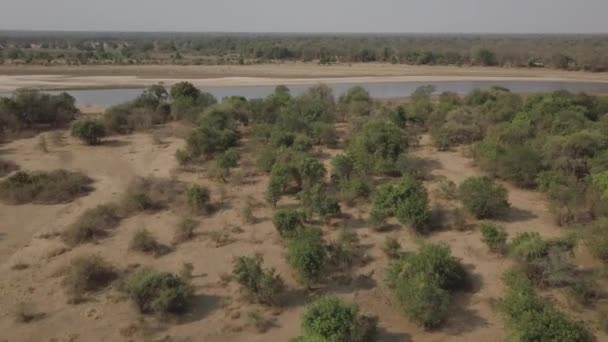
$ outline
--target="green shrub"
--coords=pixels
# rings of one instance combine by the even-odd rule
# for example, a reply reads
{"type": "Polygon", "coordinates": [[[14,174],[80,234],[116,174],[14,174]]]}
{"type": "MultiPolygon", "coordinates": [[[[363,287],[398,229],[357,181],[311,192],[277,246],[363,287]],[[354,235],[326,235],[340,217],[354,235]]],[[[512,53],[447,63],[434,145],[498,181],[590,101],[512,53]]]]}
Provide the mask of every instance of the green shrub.
{"type": "Polygon", "coordinates": [[[217,160],[217,164],[219,168],[224,170],[228,170],[237,166],[240,158],[240,156],[237,150],[233,148],[230,148],[218,156],[217,160]]]}
{"type": "Polygon", "coordinates": [[[413,277],[394,289],[396,297],[400,303],[405,314],[408,318],[426,328],[431,329],[437,327],[446,319],[451,301],[451,297],[449,291],[442,289],[435,281],[429,280],[424,274],[414,274],[413,277]]]}
{"type": "Polygon", "coordinates": [[[470,285],[468,276],[462,265],[452,255],[448,245],[440,245],[428,244],[421,247],[418,253],[403,255],[400,259],[389,266],[386,277],[386,283],[393,291],[397,300],[404,312],[409,318],[425,327],[430,328],[436,327],[444,321],[451,299],[450,292],[466,288],[470,285]]]}
{"type": "Polygon", "coordinates": [[[62,233],[62,239],[68,244],[73,246],[83,243],[91,242],[103,237],[107,234],[107,230],[116,227],[124,217],[124,215],[116,205],[100,205],[94,208],[86,210],[79,218],[64,231],[62,233]]]}
{"type": "Polygon", "coordinates": [[[278,161],[273,164],[270,174],[270,178],[266,194],[266,199],[269,204],[276,206],[276,204],[280,199],[287,188],[292,182],[297,181],[301,183],[301,179],[299,176],[297,168],[290,163],[287,163],[283,161],[278,161]]]}
{"type": "Polygon", "coordinates": [[[191,209],[195,212],[200,212],[208,209],[208,207],[210,200],[210,193],[208,188],[194,184],[188,190],[186,194],[187,196],[187,202],[191,209]]]}
{"type": "Polygon", "coordinates": [[[310,131],[309,135],[313,138],[315,144],[323,145],[332,148],[336,147],[338,143],[338,139],[339,135],[337,134],[336,129],[333,124],[331,124],[320,122],[314,122],[310,124],[311,133],[310,131]]]}
{"type": "Polygon", "coordinates": [[[331,218],[341,213],[341,208],[336,198],[327,194],[323,184],[317,184],[309,188],[305,189],[298,194],[298,197],[309,214],[315,214],[327,222],[331,218]]]}
{"type": "Polygon", "coordinates": [[[240,285],[248,294],[259,302],[268,305],[273,305],[279,303],[279,298],[285,288],[283,280],[276,272],[274,268],[266,269],[262,268],[263,260],[261,256],[253,257],[240,257],[235,260],[233,268],[233,274],[240,285]]]}
{"type": "Polygon", "coordinates": [[[510,272],[505,275],[505,282],[507,286],[507,290],[505,296],[499,303],[499,308],[506,318],[507,325],[513,333],[513,337],[520,341],[594,341],[593,337],[585,328],[581,323],[573,321],[546,303],[535,294],[533,289],[529,282],[523,274],[515,272],[510,272]]]}
{"type": "Polygon", "coordinates": [[[183,313],[188,309],[189,303],[193,295],[193,288],[187,281],[173,274],[164,272],[159,272],[149,268],[140,268],[130,275],[126,281],[124,287],[130,298],[134,301],[141,313],[183,313]]]}
{"type": "Polygon", "coordinates": [[[536,186],[536,178],[543,169],[543,165],[542,156],[532,148],[527,146],[509,146],[503,155],[500,155],[497,161],[497,175],[502,178],[513,182],[518,186],[526,188],[531,188],[536,186]]]}
{"type": "Polygon", "coordinates": [[[507,238],[508,236],[504,228],[504,227],[494,224],[490,222],[482,222],[480,226],[480,230],[482,235],[482,240],[489,248],[493,252],[498,253],[502,253],[506,252],[507,248],[507,238]]]}
{"type": "Polygon", "coordinates": [[[365,178],[356,176],[349,179],[344,179],[338,182],[338,195],[341,200],[347,202],[347,204],[352,204],[356,199],[361,198],[366,198],[370,196],[371,190],[371,186],[365,178]]]}
{"type": "Polygon", "coordinates": [[[311,150],[313,146],[313,140],[309,137],[305,135],[297,135],[292,145],[292,146],[295,150],[305,152],[311,150]]]}
{"type": "Polygon", "coordinates": [[[298,210],[292,209],[281,209],[276,211],[273,215],[272,221],[275,227],[281,236],[282,237],[292,237],[298,234],[304,227],[303,220],[304,222],[304,214],[298,210]]]}
{"type": "Polygon", "coordinates": [[[310,157],[305,157],[298,160],[296,166],[296,170],[298,178],[302,184],[302,188],[306,189],[311,187],[323,181],[326,173],[326,170],[323,164],[318,160],[314,158],[310,157]]]}
{"type": "Polygon", "coordinates": [[[240,134],[238,130],[238,123],[235,119],[235,113],[229,105],[217,105],[211,107],[202,114],[199,121],[200,125],[190,133],[186,140],[186,151],[181,153],[193,162],[199,158],[209,159],[215,155],[236,146],[240,138],[240,134]]]}
{"type": "Polygon", "coordinates": [[[320,279],[326,268],[327,262],[327,253],[322,236],[321,230],[317,228],[308,228],[303,230],[289,241],[287,247],[287,258],[289,263],[295,270],[298,274],[300,281],[309,287],[314,283],[320,279]]]}
{"type": "Polygon", "coordinates": [[[550,245],[536,232],[527,232],[521,233],[514,237],[509,246],[509,253],[518,260],[525,261],[531,261],[546,256],[549,250],[550,245]]]}
{"type": "Polygon", "coordinates": [[[357,173],[355,166],[355,161],[351,155],[345,154],[338,154],[333,158],[331,162],[332,170],[331,179],[335,182],[339,182],[343,180],[348,180],[357,173]]]}
{"type": "Polygon", "coordinates": [[[95,255],[87,255],[72,259],[69,270],[64,279],[64,283],[70,296],[78,298],[90,292],[96,291],[103,288],[116,278],[116,273],[111,265],[99,256],[95,255]]]}
{"type": "Polygon", "coordinates": [[[96,120],[87,119],[81,120],[74,123],[71,128],[71,135],[78,138],[89,145],[96,145],[101,142],[101,138],[106,134],[104,125],[100,122],[96,120]]]}
{"type": "MultiPolygon", "coordinates": [[[[482,138],[482,131],[478,124],[474,123],[464,123],[452,121],[447,121],[440,127],[432,130],[432,134],[435,144],[439,151],[446,151],[453,147],[465,144],[469,144],[482,138]]],[[[451,119],[448,116],[447,120],[451,119]]]]}
{"type": "Polygon", "coordinates": [[[79,172],[74,172],[63,170],[56,170],[48,172],[43,171],[35,172],[30,172],[20,171],[0,182],[0,200],[9,204],[22,204],[26,203],[47,204],[52,204],[67,203],[72,201],[76,198],[84,195],[94,190],[91,186],[94,180],[79,172]]]}
{"type": "Polygon", "coordinates": [[[608,219],[602,218],[589,226],[584,234],[584,240],[585,244],[589,249],[592,254],[598,258],[604,261],[608,261],[608,219]]]}
{"type": "Polygon", "coordinates": [[[49,127],[58,127],[66,124],[75,118],[79,111],[75,105],[75,98],[65,92],[55,95],[53,95],[32,89],[17,89],[11,97],[0,98],[0,137],[4,128],[14,131],[18,131],[24,128],[49,127]]]}
{"type": "Polygon", "coordinates": [[[463,204],[466,209],[480,219],[493,218],[503,215],[507,212],[510,206],[507,197],[507,190],[501,185],[486,177],[470,177],[463,182],[459,188],[459,195],[463,204]]]}
{"type": "Polygon", "coordinates": [[[391,184],[382,186],[378,188],[373,200],[372,211],[376,217],[385,217],[396,216],[402,224],[408,224],[418,232],[423,232],[427,229],[430,216],[428,205],[428,197],[425,187],[418,181],[406,177],[399,183],[395,185],[391,184]]]}
{"type": "Polygon", "coordinates": [[[302,330],[304,335],[295,341],[361,342],[373,341],[375,337],[377,320],[374,318],[360,315],[358,305],[346,303],[335,297],[325,297],[315,301],[307,306],[302,317],[302,330]]]}

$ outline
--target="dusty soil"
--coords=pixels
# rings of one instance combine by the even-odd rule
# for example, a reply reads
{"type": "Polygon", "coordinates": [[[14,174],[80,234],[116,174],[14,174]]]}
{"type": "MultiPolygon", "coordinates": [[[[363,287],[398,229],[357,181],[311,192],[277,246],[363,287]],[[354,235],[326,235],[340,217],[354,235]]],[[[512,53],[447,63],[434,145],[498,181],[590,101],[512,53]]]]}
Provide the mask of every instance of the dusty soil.
{"type": "Polygon", "coordinates": [[[524,80],[539,79],[565,81],[571,80],[608,81],[608,73],[571,72],[547,69],[443,66],[415,66],[367,63],[321,66],[311,63],[292,62],[286,63],[235,66],[176,66],[154,65],[111,66],[0,66],[0,91],[10,91],[23,87],[32,87],[50,89],[125,88],[144,87],[154,83],[163,83],[169,85],[179,81],[188,81],[200,87],[211,86],[278,85],[308,85],[320,82],[330,83],[343,82],[435,81],[452,80],[524,80]]]}
{"type": "MultiPolygon", "coordinates": [[[[360,304],[362,312],[378,315],[381,341],[504,341],[506,334],[501,318],[492,307],[492,302],[502,294],[501,275],[511,264],[508,260],[491,254],[481,242],[478,231],[442,231],[431,235],[428,239],[448,243],[454,253],[470,270],[475,280],[475,291],[457,295],[450,318],[441,329],[430,333],[409,322],[391,302],[390,292],[383,285],[384,271],[389,261],[380,249],[386,236],[395,236],[407,250],[415,250],[422,239],[404,227],[383,233],[374,232],[367,223],[368,206],[344,207],[345,216],[323,227],[329,240],[342,228],[355,230],[360,237],[370,261],[352,272],[353,281],[342,284],[333,280],[309,293],[297,284],[285,260],[283,245],[270,220],[272,211],[262,198],[268,179],[257,172],[247,175],[239,182],[223,183],[211,180],[204,174],[179,171],[173,154],[183,143],[182,139],[164,138],[162,144],[155,144],[149,134],[137,134],[112,138],[110,142],[98,147],[85,146],[70,138],[66,138],[63,145],[49,144],[49,153],[36,149],[37,137],[13,141],[0,147],[0,155],[27,170],[49,170],[60,168],[82,171],[94,179],[95,192],[71,203],[51,206],[29,205],[14,206],[0,205],[0,321],[1,341],[136,341],[169,336],[175,341],[286,341],[300,334],[300,316],[306,303],[316,296],[331,293],[360,304]],[[201,217],[197,237],[192,241],[179,245],[171,254],[157,258],[128,251],[128,241],[137,228],[146,227],[163,243],[169,244],[181,215],[172,211],[138,215],[125,220],[109,237],[98,242],[69,249],[53,234],[62,230],[88,208],[117,199],[135,176],[173,177],[191,183],[198,183],[210,187],[213,201],[222,203],[222,210],[212,215],[201,217]],[[120,269],[136,264],[150,265],[160,270],[178,272],[184,262],[193,263],[196,294],[193,312],[178,320],[162,323],[152,317],[141,318],[131,303],[114,289],[107,289],[89,301],[76,305],[69,305],[61,281],[61,272],[72,258],[85,253],[97,253],[120,269]],[[263,255],[268,266],[275,267],[286,280],[290,292],[285,305],[278,309],[268,309],[248,303],[240,294],[236,284],[222,281],[230,273],[233,257],[255,253],[263,255]],[[14,310],[21,301],[30,304],[45,317],[27,324],[14,322],[14,310]],[[275,322],[265,334],[254,331],[247,319],[247,314],[256,309],[275,322]],[[234,241],[219,247],[203,234],[219,230],[227,232],[234,241]],[[240,213],[246,202],[254,203],[255,223],[245,224],[240,213]],[[17,263],[29,264],[28,268],[21,270],[11,269],[17,263]]],[[[542,194],[509,187],[513,209],[504,224],[511,235],[521,231],[537,231],[545,236],[556,236],[564,232],[552,221],[542,194]]],[[[424,137],[420,146],[412,152],[433,165],[433,175],[444,176],[457,183],[478,172],[461,151],[437,152],[431,147],[428,137],[424,137]]],[[[242,145],[242,169],[253,170],[253,146],[245,141],[242,145]]],[[[316,151],[325,162],[340,151],[316,151]]],[[[433,205],[453,206],[432,196],[433,205]]],[[[278,206],[293,203],[293,198],[285,198],[278,206]]],[[[427,184],[432,195],[436,184],[430,180],[427,184]]]]}

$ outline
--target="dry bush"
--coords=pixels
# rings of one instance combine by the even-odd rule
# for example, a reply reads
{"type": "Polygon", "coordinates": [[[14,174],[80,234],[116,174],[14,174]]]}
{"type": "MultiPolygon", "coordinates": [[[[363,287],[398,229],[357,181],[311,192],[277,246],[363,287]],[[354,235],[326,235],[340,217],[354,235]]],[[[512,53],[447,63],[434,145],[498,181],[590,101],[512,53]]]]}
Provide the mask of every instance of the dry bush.
{"type": "Polygon", "coordinates": [[[88,293],[100,290],[106,286],[115,279],[116,273],[113,267],[98,255],[87,255],[75,258],[71,262],[69,270],[64,279],[64,284],[69,295],[74,298],[80,298],[88,293]]]}
{"type": "Polygon", "coordinates": [[[264,333],[274,326],[275,324],[273,319],[265,317],[263,313],[258,310],[254,310],[247,313],[247,318],[248,324],[254,328],[258,333],[264,333]]]}
{"type": "Polygon", "coordinates": [[[383,252],[391,259],[398,259],[401,255],[402,254],[401,245],[396,238],[387,236],[382,247],[383,252]]]}
{"type": "Polygon", "coordinates": [[[179,207],[183,206],[184,202],[183,194],[187,191],[185,184],[176,180],[149,177],[147,178],[140,178],[136,180],[128,187],[123,199],[122,204],[125,209],[130,212],[137,212],[145,210],[154,210],[165,209],[171,207],[179,207]]]}
{"type": "Polygon", "coordinates": [[[458,195],[458,188],[456,184],[452,181],[451,181],[446,178],[441,178],[438,182],[438,186],[436,192],[437,196],[442,199],[447,200],[453,200],[457,199],[458,195]]]}
{"type": "Polygon", "coordinates": [[[154,236],[146,229],[141,228],[137,230],[134,234],[129,244],[129,248],[132,250],[154,255],[159,256],[163,255],[169,252],[169,248],[166,246],[158,242],[154,236]]]}
{"type": "Polygon", "coordinates": [[[230,244],[234,242],[235,242],[235,240],[228,232],[221,230],[217,230],[215,231],[205,232],[205,235],[213,242],[214,242],[216,248],[222,247],[230,244]]]}
{"type": "Polygon", "coordinates": [[[101,205],[86,211],[71,225],[62,233],[63,240],[70,245],[75,245],[93,241],[106,235],[108,230],[119,225],[122,220],[138,212],[149,210],[165,209],[171,207],[182,207],[185,201],[183,194],[186,188],[183,183],[173,180],[154,178],[140,178],[132,183],[128,188],[122,199],[119,203],[112,203],[101,205]]]}
{"type": "Polygon", "coordinates": [[[45,314],[40,312],[37,312],[33,306],[33,305],[21,302],[14,308],[14,313],[15,321],[19,323],[27,323],[44,318],[45,314]]]}
{"type": "Polygon", "coordinates": [[[42,134],[41,134],[38,139],[36,146],[37,149],[44,153],[48,153],[49,152],[47,144],[46,137],[42,134]]]}
{"type": "Polygon", "coordinates": [[[56,146],[63,146],[65,138],[63,133],[60,131],[52,131],[54,132],[50,132],[49,135],[51,142],[56,146]]]}
{"type": "Polygon", "coordinates": [[[177,227],[174,235],[174,239],[175,243],[179,243],[188,241],[192,239],[195,235],[194,229],[195,230],[199,223],[199,222],[194,220],[187,218],[181,221],[177,227]]]}
{"type": "Polygon", "coordinates": [[[244,223],[249,224],[253,224],[257,221],[253,213],[253,205],[249,202],[248,202],[242,207],[240,215],[244,223]]]}
{"type": "Polygon", "coordinates": [[[92,191],[92,186],[93,180],[82,173],[63,170],[55,170],[47,172],[26,172],[20,171],[9,177],[0,183],[0,200],[8,204],[23,204],[27,203],[46,204],[52,204],[67,203],[92,191]]]}
{"type": "Polygon", "coordinates": [[[73,246],[78,244],[90,242],[102,237],[106,236],[108,230],[117,226],[125,216],[118,206],[114,204],[108,204],[104,205],[100,205],[86,211],[71,225],[64,231],[62,233],[62,239],[68,244],[73,246]]]}

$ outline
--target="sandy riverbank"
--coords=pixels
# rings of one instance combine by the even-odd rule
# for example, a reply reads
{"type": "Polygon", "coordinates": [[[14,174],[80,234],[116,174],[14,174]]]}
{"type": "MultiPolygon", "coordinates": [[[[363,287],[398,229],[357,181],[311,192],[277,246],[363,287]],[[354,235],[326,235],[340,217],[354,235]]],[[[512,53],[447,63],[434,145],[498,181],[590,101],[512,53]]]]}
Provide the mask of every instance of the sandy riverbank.
{"type": "Polygon", "coordinates": [[[457,81],[482,80],[499,81],[503,80],[522,81],[534,80],[561,81],[587,81],[608,82],[608,73],[569,72],[545,69],[461,67],[449,66],[412,66],[381,64],[364,64],[321,66],[314,64],[298,63],[238,66],[182,66],[166,65],[124,66],[59,66],[55,67],[33,66],[0,66],[0,91],[11,91],[18,88],[31,87],[46,89],[79,89],[134,88],[143,87],[156,83],[170,85],[179,81],[188,81],[200,87],[217,86],[278,85],[308,85],[321,82],[328,83],[397,82],[414,81],[457,81]]]}

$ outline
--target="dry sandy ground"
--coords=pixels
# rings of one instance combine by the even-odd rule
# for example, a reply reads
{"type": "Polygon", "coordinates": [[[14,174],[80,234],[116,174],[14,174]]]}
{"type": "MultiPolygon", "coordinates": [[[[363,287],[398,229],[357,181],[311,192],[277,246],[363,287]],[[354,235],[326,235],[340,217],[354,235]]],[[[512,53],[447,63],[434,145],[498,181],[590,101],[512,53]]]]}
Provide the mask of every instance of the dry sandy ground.
{"type": "MultiPolygon", "coordinates": [[[[140,341],[150,335],[156,338],[171,337],[173,341],[287,341],[300,333],[300,317],[305,303],[315,296],[331,293],[360,304],[362,312],[379,316],[380,341],[504,341],[506,334],[501,317],[492,308],[492,301],[502,295],[501,275],[511,265],[508,260],[491,254],[481,242],[478,231],[445,231],[432,234],[429,239],[449,243],[453,252],[470,270],[475,280],[475,292],[458,295],[449,319],[439,331],[427,332],[410,323],[391,302],[390,292],[383,286],[384,271],[389,261],[380,249],[386,236],[396,236],[407,251],[415,250],[420,239],[403,228],[384,233],[375,232],[367,225],[368,207],[344,208],[346,218],[334,220],[331,225],[323,227],[328,239],[336,235],[340,228],[353,229],[358,233],[371,262],[354,270],[354,281],[345,285],[332,282],[310,294],[297,284],[285,260],[283,245],[270,220],[272,210],[262,201],[267,179],[260,175],[250,175],[243,184],[222,184],[210,180],[202,175],[178,171],[173,152],[184,143],[179,139],[167,138],[164,145],[155,145],[146,133],[116,138],[106,146],[88,147],[68,138],[63,146],[50,145],[48,154],[36,149],[37,137],[18,140],[0,147],[1,157],[14,161],[27,170],[49,170],[60,168],[83,171],[95,180],[96,191],[69,204],[48,206],[32,205],[11,206],[0,205],[0,301],[0,341],[140,341]],[[226,203],[223,210],[202,218],[198,233],[222,230],[230,233],[235,242],[219,247],[200,234],[190,242],[179,245],[171,254],[158,258],[128,251],[128,241],[137,228],[146,227],[164,243],[169,243],[181,215],[170,211],[140,215],[127,219],[106,239],[59,253],[64,247],[60,240],[46,235],[61,230],[86,209],[116,199],[135,176],[169,177],[209,186],[214,200],[226,203]],[[96,295],[94,300],[77,305],[68,305],[58,272],[74,257],[84,253],[98,253],[121,270],[135,263],[150,265],[161,270],[177,272],[185,261],[193,264],[196,295],[193,311],[178,321],[165,324],[158,323],[153,318],[141,319],[130,302],[121,297],[118,291],[110,289],[96,295]],[[273,310],[250,304],[242,299],[236,284],[222,284],[222,276],[230,272],[234,256],[262,254],[267,265],[275,267],[286,280],[290,291],[284,308],[273,310]],[[19,302],[30,303],[46,317],[28,324],[15,323],[12,312],[19,302]],[[250,328],[246,316],[253,310],[259,310],[267,317],[274,319],[274,326],[263,335],[250,328]],[[259,202],[254,211],[255,224],[244,224],[239,214],[246,201],[259,202]],[[18,262],[30,264],[26,270],[12,270],[11,266],[18,262]],[[234,226],[241,227],[242,231],[233,230],[234,226]]],[[[511,201],[515,207],[505,224],[510,234],[522,231],[537,231],[547,237],[563,233],[551,218],[541,194],[509,187],[511,201]]],[[[424,137],[422,145],[412,153],[433,163],[433,175],[442,175],[455,182],[478,173],[461,151],[437,152],[430,146],[428,137],[424,137]]],[[[251,146],[245,142],[242,165],[252,165],[251,146]]],[[[325,162],[340,151],[330,150],[322,153],[325,162]]],[[[279,207],[293,202],[293,198],[281,200],[279,207]]],[[[431,194],[435,185],[429,184],[431,194]]],[[[434,205],[441,202],[433,198],[434,205]]]]}
{"type": "Polygon", "coordinates": [[[311,85],[316,83],[373,82],[469,80],[530,80],[537,79],[563,81],[573,80],[598,81],[608,81],[608,73],[571,72],[546,69],[465,67],[447,66],[414,66],[383,64],[341,64],[325,66],[309,63],[280,63],[272,64],[233,66],[177,66],[155,65],[119,66],[0,66],[0,91],[11,91],[18,88],[31,87],[50,89],[125,88],[145,87],[155,83],[172,84],[179,81],[188,81],[200,87],[213,86],[278,85],[311,85]]]}

